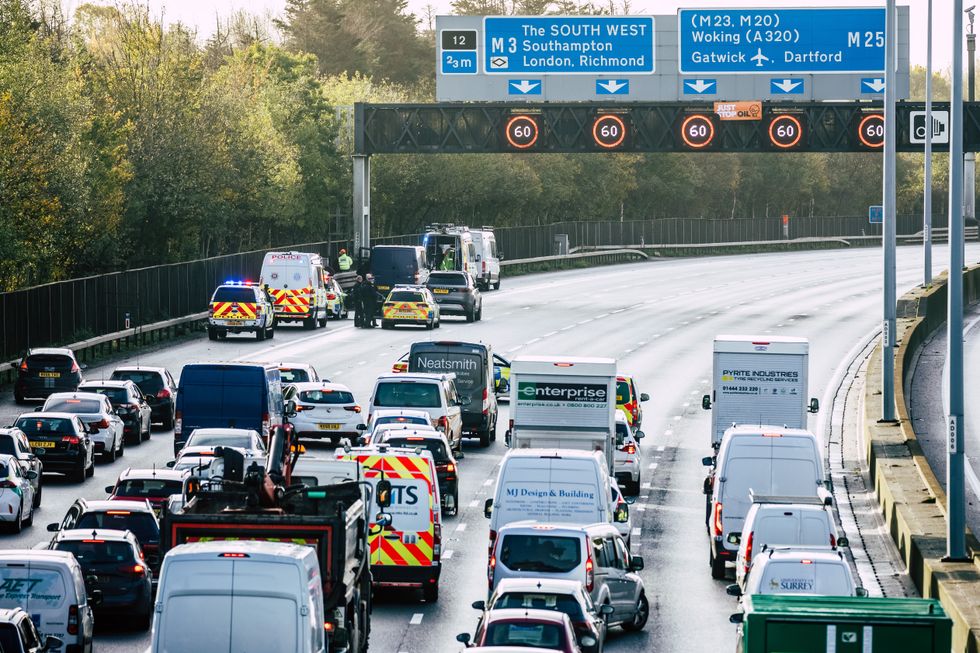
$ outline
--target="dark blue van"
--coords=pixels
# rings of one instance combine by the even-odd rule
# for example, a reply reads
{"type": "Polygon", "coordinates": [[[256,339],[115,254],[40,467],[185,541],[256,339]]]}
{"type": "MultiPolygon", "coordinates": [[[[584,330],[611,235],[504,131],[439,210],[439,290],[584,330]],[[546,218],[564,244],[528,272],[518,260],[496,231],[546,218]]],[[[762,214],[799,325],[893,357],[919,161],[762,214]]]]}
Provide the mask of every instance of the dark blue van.
{"type": "Polygon", "coordinates": [[[277,364],[255,363],[223,363],[188,364],[184,366],[180,376],[177,394],[174,439],[175,456],[193,431],[198,428],[237,428],[254,429],[267,439],[275,427],[283,425],[283,399],[280,372],[277,364]]]}

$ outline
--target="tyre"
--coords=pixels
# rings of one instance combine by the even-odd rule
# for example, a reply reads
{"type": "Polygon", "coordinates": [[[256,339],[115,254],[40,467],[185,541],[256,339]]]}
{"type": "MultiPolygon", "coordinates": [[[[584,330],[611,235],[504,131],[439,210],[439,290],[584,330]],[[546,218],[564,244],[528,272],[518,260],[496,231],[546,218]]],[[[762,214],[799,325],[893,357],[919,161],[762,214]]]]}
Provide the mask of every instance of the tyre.
{"type": "Polygon", "coordinates": [[[623,629],[627,631],[634,632],[641,630],[645,625],[649,617],[649,604],[645,594],[641,592],[636,605],[633,619],[622,624],[623,629]]]}
{"type": "Polygon", "coordinates": [[[475,309],[470,309],[466,314],[465,318],[467,323],[472,323],[476,318],[476,313],[475,309]]]}
{"type": "Polygon", "coordinates": [[[439,328],[441,327],[441,318],[439,318],[435,323],[434,328],[438,329],[439,328]]]}
{"type": "Polygon", "coordinates": [[[423,589],[423,599],[428,603],[433,603],[438,601],[439,591],[438,583],[429,583],[423,589]]]}
{"type": "Polygon", "coordinates": [[[256,340],[261,341],[265,340],[266,336],[266,330],[263,328],[259,328],[255,330],[255,336],[256,340]]]}
{"type": "Polygon", "coordinates": [[[624,491],[625,494],[633,495],[634,496],[639,495],[641,483],[640,477],[638,476],[636,481],[631,481],[627,482],[624,491]]]}
{"type": "Polygon", "coordinates": [[[476,314],[476,321],[481,321],[482,319],[482,303],[476,314]]]}
{"type": "Polygon", "coordinates": [[[393,325],[389,322],[384,320],[382,320],[381,324],[381,328],[384,329],[392,329],[393,325]]]}
{"type": "Polygon", "coordinates": [[[43,486],[39,485],[35,493],[34,502],[34,508],[36,509],[41,507],[43,490],[43,486]]]}
{"type": "Polygon", "coordinates": [[[117,453],[117,457],[120,458],[124,456],[125,448],[125,437],[119,439],[119,445],[117,453]]]}
{"type": "Polygon", "coordinates": [[[10,524],[10,529],[13,533],[18,534],[22,532],[23,528],[23,524],[22,520],[23,514],[23,505],[20,506],[16,519],[10,524]]]}
{"type": "Polygon", "coordinates": [[[725,562],[723,558],[711,555],[709,560],[711,567],[711,575],[713,579],[722,580],[726,578],[727,572],[725,562]]]}
{"type": "Polygon", "coordinates": [[[267,329],[266,334],[266,338],[270,340],[274,338],[275,333],[275,329],[274,324],[267,329]]]}
{"type": "Polygon", "coordinates": [[[14,401],[16,405],[22,405],[26,403],[25,400],[24,396],[19,394],[15,392],[14,395],[14,401]]]}
{"type": "Polygon", "coordinates": [[[106,462],[111,463],[115,462],[116,458],[116,448],[115,443],[112,443],[112,446],[105,449],[103,453],[103,458],[106,462]]]}
{"type": "Polygon", "coordinates": [[[218,339],[218,335],[216,331],[216,330],[209,326],[207,329],[207,332],[209,340],[213,341],[217,341],[218,339]]]}
{"type": "Polygon", "coordinates": [[[485,448],[490,446],[491,438],[491,429],[488,429],[479,433],[479,442],[480,446],[485,448]]]}
{"type": "Polygon", "coordinates": [[[85,471],[84,476],[86,477],[90,477],[94,476],[95,466],[95,457],[93,453],[91,461],[88,467],[85,471]]]}
{"type": "Polygon", "coordinates": [[[223,340],[226,339],[228,334],[227,331],[218,331],[217,334],[219,340],[223,340]]]}
{"type": "Polygon", "coordinates": [[[302,322],[302,328],[305,330],[312,330],[316,328],[318,320],[317,320],[315,312],[312,317],[307,319],[302,322]]]}
{"type": "Polygon", "coordinates": [[[69,476],[72,481],[79,483],[84,482],[85,478],[89,475],[88,470],[86,466],[86,461],[83,459],[78,469],[74,470],[69,476]]]}
{"type": "Polygon", "coordinates": [[[29,527],[33,526],[34,518],[34,506],[32,503],[27,519],[23,523],[23,525],[29,527]]]}
{"type": "Polygon", "coordinates": [[[163,417],[162,422],[162,428],[165,430],[171,430],[174,426],[174,415],[172,409],[163,417]]]}
{"type": "Polygon", "coordinates": [[[152,609],[147,611],[147,613],[138,617],[136,621],[136,625],[137,629],[141,631],[145,631],[149,630],[152,624],[152,609]]]}
{"type": "Polygon", "coordinates": [[[493,284],[493,289],[495,290],[499,290],[500,288],[501,283],[499,279],[499,277],[497,281],[497,282],[493,284]]]}
{"type": "Polygon", "coordinates": [[[434,320],[427,321],[425,325],[426,330],[431,330],[435,328],[435,320],[433,319],[434,320]]]}
{"type": "Polygon", "coordinates": [[[147,420],[146,430],[141,434],[140,442],[145,441],[151,439],[152,424],[150,420],[147,420]]]}

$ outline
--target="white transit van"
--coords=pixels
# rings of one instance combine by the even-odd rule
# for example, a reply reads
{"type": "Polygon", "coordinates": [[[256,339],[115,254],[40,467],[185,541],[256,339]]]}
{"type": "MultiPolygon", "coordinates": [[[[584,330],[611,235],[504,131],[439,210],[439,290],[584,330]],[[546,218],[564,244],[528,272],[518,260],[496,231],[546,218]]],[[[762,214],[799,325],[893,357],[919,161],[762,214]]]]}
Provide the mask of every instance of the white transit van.
{"type": "Polygon", "coordinates": [[[277,651],[303,653],[325,653],[322,586],[316,550],[307,546],[265,541],[215,541],[179,545],[167,553],[162,566],[151,634],[151,653],[186,653],[192,651],[207,651],[211,653],[260,653],[277,651]]]}
{"type": "MultiPolygon", "coordinates": [[[[815,435],[805,430],[771,426],[735,426],[726,431],[718,453],[716,463],[705,483],[704,492],[711,495],[707,508],[707,527],[710,543],[710,558],[712,578],[725,578],[727,564],[735,562],[739,539],[731,535],[741,536],[745,519],[752,504],[752,495],[788,495],[820,498],[830,502],[831,496],[824,486],[828,482],[823,467],[821,443],[815,435]]],[[[712,457],[705,457],[702,462],[711,466],[712,457]]]]}
{"type": "MultiPolygon", "coordinates": [[[[30,615],[42,637],[51,636],[59,638],[65,644],[65,651],[88,653],[92,652],[94,622],[92,608],[87,598],[83,572],[74,555],[68,551],[46,550],[0,550],[0,608],[6,609],[20,607],[30,615]]],[[[98,601],[101,595],[95,595],[92,601],[98,601]]]]}
{"type": "Polygon", "coordinates": [[[483,226],[480,230],[470,230],[476,252],[476,272],[474,276],[483,290],[488,290],[492,287],[495,291],[500,288],[500,256],[497,249],[497,245],[492,227],[483,226]]]}
{"type": "Polygon", "coordinates": [[[809,344],[807,338],[766,336],[718,335],[714,340],[713,356],[712,394],[703,396],[702,407],[712,411],[711,446],[717,449],[726,430],[734,424],[776,424],[794,428],[807,428],[808,413],[816,413],[820,407],[816,398],[807,401],[809,344]]]}
{"type": "Polygon", "coordinates": [[[582,525],[613,522],[613,505],[605,457],[599,452],[529,448],[509,451],[502,460],[496,483],[494,498],[486,501],[484,511],[486,517],[490,519],[490,541],[491,547],[501,526],[517,521],[532,520],[544,523],[558,523],[582,525]]]}

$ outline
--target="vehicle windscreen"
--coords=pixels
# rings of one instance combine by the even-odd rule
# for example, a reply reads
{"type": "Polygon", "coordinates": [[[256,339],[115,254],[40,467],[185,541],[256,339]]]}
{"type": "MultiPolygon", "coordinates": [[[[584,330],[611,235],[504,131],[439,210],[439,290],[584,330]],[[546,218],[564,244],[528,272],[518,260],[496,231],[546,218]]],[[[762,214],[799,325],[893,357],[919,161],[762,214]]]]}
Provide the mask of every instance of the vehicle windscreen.
{"type": "Polygon", "coordinates": [[[370,266],[372,273],[379,282],[390,283],[401,280],[412,280],[418,269],[416,250],[412,248],[377,248],[372,251],[370,266]]]}
{"type": "Polygon", "coordinates": [[[159,527],[153,515],[143,512],[133,512],[122,510],[117,511],[112,510],[103,512],[86,512],[78,520],[74,528],[79,529],[99,529],[130,530],[141,543],[160,541],[160,534],[159,527]]]}
{"type": "Polygon", "coordinates": [[[578,538],[535,535],[509,534],[504,537],[501,547],[500,562],[513,571],[532,571],[556,573],[567,573],[576,568],[581,562],[581,547],[578,538]]]}
{"type": "Polygon", "coordinates": [[[559,611],[567,614],[573,622],[580,622],[587,621],[581,606],[574,596],[567,594],[560,594],[537,592],[509,592],[497,598],[490,609],[539,609],[559,611]]]}
{"type": "Polygon", "coordinates": [[[375,427],[386,424],[407,424],[430,425],[431,421],[427,418],[408,416],[386,416],[376,418],[374,421],[375,427]]]}
{"type": "Polygon", "coordinates": [[[163,381],[159,373],[155,372],[135,370],[116,370],[111,374],[111,379],[116,380],[131,380],[146,394],[154,394],[163,389],[163,381]]]}
{"type": "Polygon", "coordinates": [[[27,364],[29,369],[37,368],[41,369],[49,367],[60,368],[71,368],[73,363],[71,358],[65,355],[53,354],[35,354],[27,357],[27,364]]]}
{"type": "Polygon", "coordinates": [[[628,425],[618,422],[616,424],[616,443],[617,447],[622,447],[625,443],[629,433],[628,434],[629,429],[628,425]]]}
{"type": "Polygon", "coordinates": [[[131,545],[124,541],[96,541],[66,540],[56,543],[55,549],[72,553],[83,567],[90,565],[132,562],[135,558],[131,545]]]}
{"type": "Polygon", "coordinates": [[[0,623],[0,651],[7,652],[19,652],[23,650],[19,633],[15,624],[9,622],[7,623],[0,623]]]}
{"type": "Polygon", "coordinates": [[[12,437],[7,435],[0,435],[0,454],[3,454],[16,456],[17,454],[16,448],[12,437]]]}
{"type": "Polygon", "coordinates": [[[564,645],[562,630],[558,624],[550,623],[537,623],[523,621],[519,622],[500,622],[492,623],[487,629],[483,646],[521,646],[534,648],[557,649],[564,645]]]}
{"type": "Polygon", "coordinates": [[[29,436],[39,434],[58,434],[75,435],[75,429],[71,421],[67,419],[57,418],[50,418],[22,417],[16,421],[16,426],[29,436]]]}
{"type": "Polygon", "coordinates": [[[214,447],[219,446],[249,449],[253,447],[253,439],[247,435],[235,435],[203,433],[192,433],[187,441],[185,446],[190,447],[214,447]]]}
{"type": "Polygon", "coordinates": [[[467,287],[467,279],[465,274],[460,273],[432,272],[428,281],[428,285],[433,286],[452,286],[467,287]]]}
{"type": "Polygon", "coordinates": [[[46,403],[45,410],[51,412],[59,412],[85,414],[98,413],[102,411],[103,407],[102,403],[94,400],[76,399],[56,399],[46,403]]]}
{"type": "Polygon", "coordinates": [[[307,370],[298,368],[299,369],[280,368],[280,374],[282,383],[289,384],[303,382],[307,382],[311,380],[307,370]]]}
{"type": "Polygon", "coordinates": [[[730,460],[725,473],[727,478],[724,486],[724,495],[738,501],[750,502],[749,493],[797,496],[815,496],[818,487],[816,483],[817,475],[813,462],[809,460],[788,459],[740,458],[730,460]]]}
{"type": "Polygon", "coordinates": [[[115,405],[118,404],[128,403],[129,399],[128,391],[124,388],[108,387],[95,387],[87,386],[84,388],[86,392],[92,392],[102,394],[108,397],[111,403],[115,405]]]}
{"type": "Polygon", "coordinates": [[[629,384],[624,381],[617,381],[616,389],[617,399],[617,404],[622,405],[630,401],[631,401],[630,390],[629,384]]]}
{"type": "Polygon", "coordinates": [[[485,383],[486,374],[480,354],[460,351],[422,351],[413,353],[410,363],[409,372],[440,373],[455,373],[457,390],[466,405],[479,401],[482,405],[482,390],[485,383]]]}
{"type": "Polygon", "coordinates": [[[426,300],[421,293],[409,291],[394,291],[389,296],[386,301],[393,302],[423,302],[426,300]]]}
{"type": "Polygon", "coordinates": [[[431,452],[435,464],[446,463],[450,461],[446,448],[442,441],[431,438],[424,438],[409,436],[396,436],[394,437],[388,437],[385,441],[393,447],[402,447],[415,448],[420,447],[431,452]]]}
{"type": "Polygon", "coordinates": [[[441,406],[439,393],[440,389],[438,385],[433,383],[391,382],[379,384],[375,396],[374,405],[378,407],[423,408],[436,408],[441,406]]]}
{"type": "Polygon", "coordinates": [[[226,302],[249,303],[256,303],[255,291],[251,288],[247,287],[221,287],[216,290],[212,299],[213,302],[226,302]]]}
{"type": "Polygon", "coordinates": [[[354,404],[354,399],[352,393],[347,391],[324,389],[322,390],[314,390],[304,391],[299,393],[299,400],[306,403],[319,404],[354,404]]]}
{"type": "Polygon", "coordinates": [[[166,498],[172,495],[182,493],[182,481],[176,480],[148,479],[129,479],[120,482],[115,490],[114,494],[121,497],[154,498],[166,498]]]}

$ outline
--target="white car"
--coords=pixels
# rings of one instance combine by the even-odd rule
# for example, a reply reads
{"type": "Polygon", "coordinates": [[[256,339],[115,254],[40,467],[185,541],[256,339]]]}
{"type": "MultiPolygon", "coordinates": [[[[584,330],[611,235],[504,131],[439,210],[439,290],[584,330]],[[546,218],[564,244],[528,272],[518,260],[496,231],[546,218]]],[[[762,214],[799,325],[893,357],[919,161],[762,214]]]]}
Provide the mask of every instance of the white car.
{"type": "Polygon", "coordinates": [[[264,469],[267,455],[265,444],[257,431],[246,429],[222,428],[202,428],[194,430],[180,451],[177,459],[172,467],[178,471],[187,471],[202,478],[208,478],[219,473],[214,464],[216,447],[234,448],[242,452],[245,458],[244,471],[254,463],[264,469]]]}
{"type": "Polygon", "coordinates": [[[326,381],[325,379],[321,379],[313,365],[305,363],[291,362],[279,362],[279,369],[282,384],[294,384],[304,382],[315,382],[326,381]]]}
{"type": "Polygon", "coordinates": [[[56,393],[49,396],[40,410],[44,412],[55,412],[76,414],[89,429],[90,438],[95,445],[95,453],[100,454],[110,462],[114,462],[116,457],[124,455],[124,424],[112,407],[110,400],[106,395],[98,393],[72,392],[70,393],[56,393]]]}
{"type": "Polygon", "coordinates": [[[336,442],[343,438],[350,438],[354,440],[360,438],[365,427],[361,407],[355,400],[353,394],[347,386],[337,383],[321,382],[317,383],[296,383],[293,387],[297,390],[294,399],[296,410],[296,416],[289,418],[297,437],[321,439],[325,438],[336,442]]]}
{"type": "Polygon", "coordinates": [[[377,411],[383,409],[404,409],[423,410],[428,414],[433,426],[444,432],[453,451],[460,451],[462,438],[462,402],[457,392],[454,374],[410,373],[384,374],[377,378],[370,400],[368,421],[372,422],[377,411]]]}
{"type": "Polygon", "coordinates": [[[398,423],[389,423],[377,427],[371,432],[370,439],[366,444],[376,444],[385,442],[393,432],[402,431],[409,431],[439,434],[445,437],[444,433],[436,429],[430,425],[398,423]]]}
{"type": "Polygon", "coordinates": [[[372,412],[369,422],[372,430],[377,429],[380,425],[389,424],[432,425],[432,421],[428,412],[424,410],[402,409],[379,409],[372,412]]]}
{"type": "Polygon", "coordinates": [[[32,526],[34,515],[34,499],[35,493],[32,481],[37,478],[37,472],[25,470],[15,456],[0,453],[0,522],[7,523],[14,533],[19,533],[24,525],[32,526]]]}
{"type": "Polygon", "coordinates": [[[819,550],[803,548],[772,548],[755,556],[752,569],[744,593],[736,583],[728,586],[728,593],[734,596],[758,594],[845,596],[867,596],[867,590],[857,586],[847,559],[840,550],[819,550]]]}
{"type": "Polygon", "coordinates": [[[637,431],[634,435],[625,415],[621,410],[616,410],[616,447],[614,457],[614,474],[624,493],[633,496],[639,495],[641,478],[639,445],[638,440],[645,436],[642,431],[637,431]]]}
{"type": "Polygon", "coordinates": [[[776,496],[752,495],[753,504],[748,511],[742,533],[728,536],[738,540],[739,547],[736,559],[736,582],[744,590],[751,570],[753,557],[771,548],[799,547],[835,549],[840,546],[848,546],[847,538],[838,536],[832,507],[818,497],[776,496]]]}

